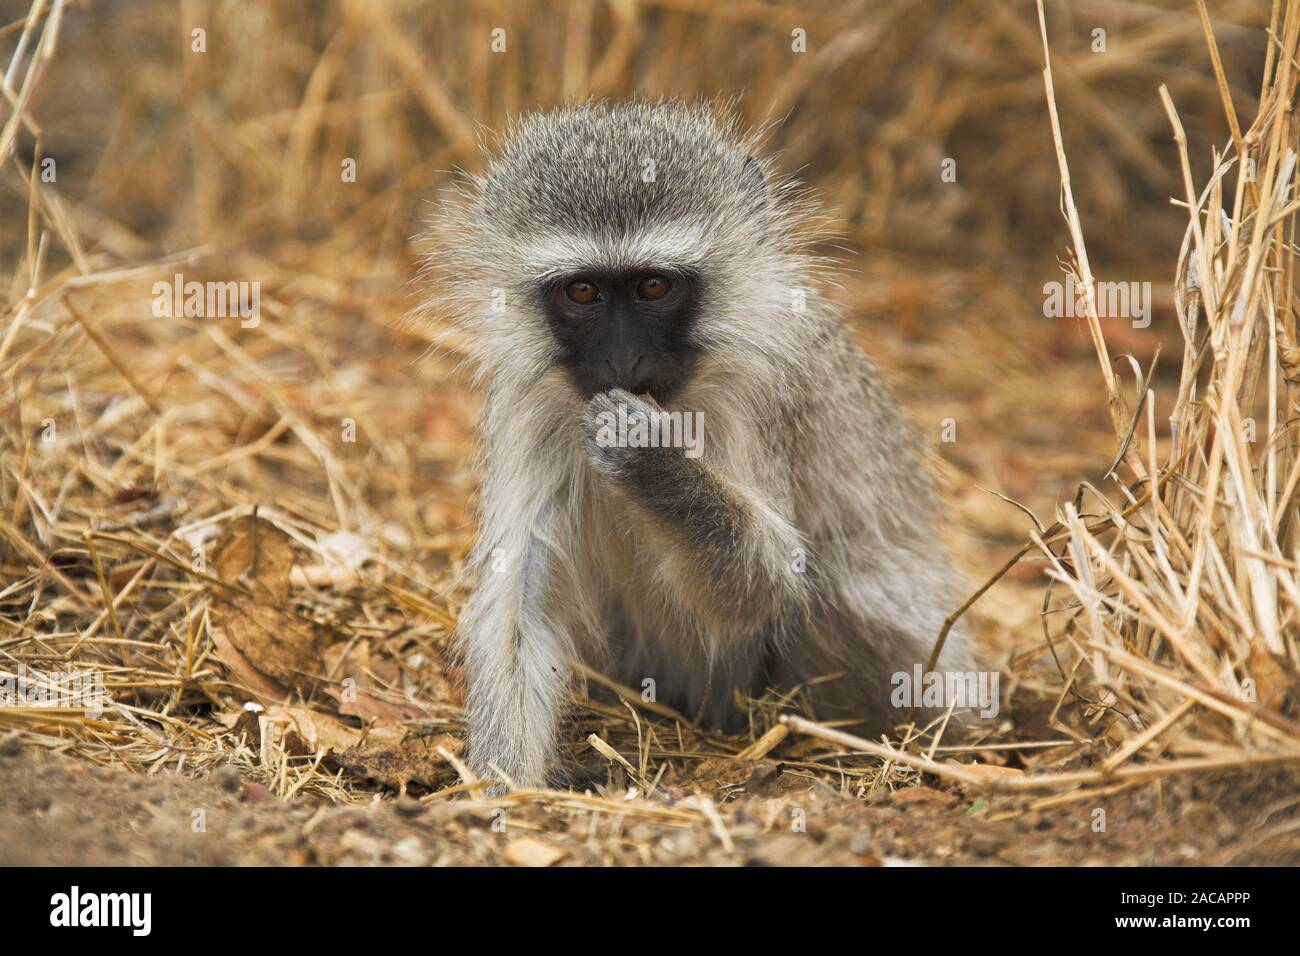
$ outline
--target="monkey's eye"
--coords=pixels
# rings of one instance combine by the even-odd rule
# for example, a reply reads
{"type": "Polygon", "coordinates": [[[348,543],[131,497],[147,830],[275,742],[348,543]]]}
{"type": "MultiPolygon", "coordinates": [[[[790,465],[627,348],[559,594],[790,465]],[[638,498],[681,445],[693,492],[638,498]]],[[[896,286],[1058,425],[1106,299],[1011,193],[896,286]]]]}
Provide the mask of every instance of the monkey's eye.
{"type": "Polygon", "coordinates": [[[597,300],[599,296],[599,290],[595,284],[586,280],[580,279],[567,284],[565,291],[569,299],[580,304],[589,304],[597,300]]]}
{"type": "Polygon", "coordinates": [[[638,296],[644,299],[653,300],[661,298],[669,291],[671,284],[666,277],[659,275],[651,275],[642,279],[637,288],[638,296]]]}

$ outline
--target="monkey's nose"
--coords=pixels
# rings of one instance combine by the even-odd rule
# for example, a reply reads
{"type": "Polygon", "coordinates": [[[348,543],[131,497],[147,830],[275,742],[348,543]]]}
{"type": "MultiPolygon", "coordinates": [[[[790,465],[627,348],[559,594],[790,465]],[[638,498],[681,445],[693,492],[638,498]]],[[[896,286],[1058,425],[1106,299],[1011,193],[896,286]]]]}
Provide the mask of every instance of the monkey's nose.
{"type": "Polygon", "coordinates": [[[645,366],[645,356],[641,354],[634,357],[621,357],[617,359],[606,358],[606,364],[616,382],[620,385],[632,391],[636,391],[636,386],[640,384],[639,374],[645,366]]]}

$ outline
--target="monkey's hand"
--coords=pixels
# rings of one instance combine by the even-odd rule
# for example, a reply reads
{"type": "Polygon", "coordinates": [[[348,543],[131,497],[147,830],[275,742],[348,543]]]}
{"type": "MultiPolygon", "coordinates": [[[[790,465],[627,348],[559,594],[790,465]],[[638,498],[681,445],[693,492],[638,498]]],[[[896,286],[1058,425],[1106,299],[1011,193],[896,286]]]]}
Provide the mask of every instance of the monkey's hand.
{"type": "MultiPolygon", "coordinates": [[[[625,438],[640,429],[649,430],[652,421],[663,415],[663,410],[652,398],[636,396],[622,389],[615,389],[594,395],[588,404],[581,421],[584,453],[592,466],[611,483],[622,484],[635,480],[655,464],[650,458],[682,458],[682,449],[670,447],[638,447],[629,443],[625,438]]],[[[662,468],[666,463],[661,460],[657,464],[662,468]]]]}

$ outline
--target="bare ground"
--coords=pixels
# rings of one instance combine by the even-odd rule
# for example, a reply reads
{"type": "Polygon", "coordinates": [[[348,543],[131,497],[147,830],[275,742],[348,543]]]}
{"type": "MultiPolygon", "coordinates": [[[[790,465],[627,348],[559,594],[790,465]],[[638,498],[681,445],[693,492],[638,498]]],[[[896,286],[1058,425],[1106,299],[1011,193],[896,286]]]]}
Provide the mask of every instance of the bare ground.
{"type": "Polygon", "coordinates": [[[0,865],[48,865],[516,865],[683,864],[744,865],[1293,865],[1300,862],[1300,798],[1282,779],[1253,778],[1250,787],[1186,780],[1037,809],[1021,798],[976,798],[921,786],[859,800],[771,761],[738,773],[734,761],[711,781],[721,823],[711,834],[617,814],[569,814],[553,803],[459,800],[421,802],[405,796],[361,806],[334,805],[305,796],[284,803],[231,768],[199,780],[168,773],[146,776],[20,746],[12,737],[0,745],[0,865]],[[1093,827],[1104,810],[1105,831],[1093,827]]]}

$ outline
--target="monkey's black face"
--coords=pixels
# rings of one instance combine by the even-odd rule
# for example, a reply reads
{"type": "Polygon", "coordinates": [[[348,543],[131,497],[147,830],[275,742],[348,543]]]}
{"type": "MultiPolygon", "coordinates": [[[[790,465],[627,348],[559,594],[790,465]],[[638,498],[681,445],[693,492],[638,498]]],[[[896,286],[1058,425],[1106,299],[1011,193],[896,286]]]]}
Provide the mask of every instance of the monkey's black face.
{"type": "Polygon", "coordinates": [[[645,270],[612,273],[583,273],[565,277],[544,290],[546,316],[562,352],[560,359],[581,394],[586,398],[613,388],[622,388],[634,394],[648,394],[662,405],[688,381],[698,350],[692,339],[699,297],[699,277],[688,273],[645,270]]]}

